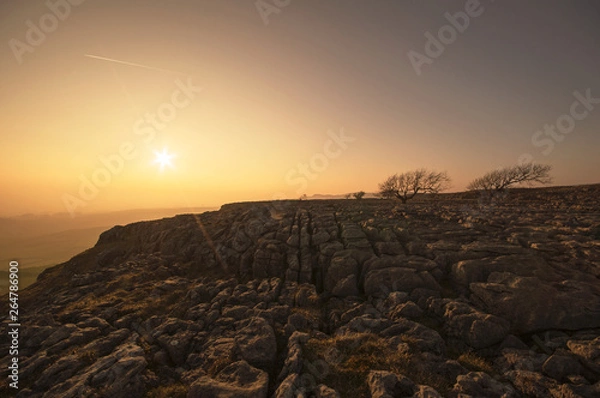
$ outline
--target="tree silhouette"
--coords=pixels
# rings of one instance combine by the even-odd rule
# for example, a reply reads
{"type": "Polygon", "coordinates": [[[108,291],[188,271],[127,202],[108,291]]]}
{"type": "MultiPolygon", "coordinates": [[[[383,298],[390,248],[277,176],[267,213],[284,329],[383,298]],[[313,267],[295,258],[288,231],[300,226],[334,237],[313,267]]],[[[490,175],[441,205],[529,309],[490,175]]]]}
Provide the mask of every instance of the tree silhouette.
{"type": "Polygon", "coordinates": [[[355,199],[359,200],[363,198],[365,194],[365,192],[364,191],[360,191],[358,192],[352,194],[352,195],[355,199]]]}
{"type": "Polygon", "coordinates": [[[550,176],[550,172],[553,166],[530,163],[526,164],[511,166],[489,172],[481,177],[474,180],[467,187],[469,190],[502,191],[516,184],[525,183],[529,184],[536,183],[547,184],[553,182],[550,176]]]}
{"type": "Polygon", "coordinates": [[[379,195],[385,198],[395,198],[399,199],[404,203],[413,198],[419,193],[437,193],[447,189],[451,180],[445,171],[441,172],[429,171],[425,169],[416,170],[390,176],[383,183],[379,184],[379,195]]]}

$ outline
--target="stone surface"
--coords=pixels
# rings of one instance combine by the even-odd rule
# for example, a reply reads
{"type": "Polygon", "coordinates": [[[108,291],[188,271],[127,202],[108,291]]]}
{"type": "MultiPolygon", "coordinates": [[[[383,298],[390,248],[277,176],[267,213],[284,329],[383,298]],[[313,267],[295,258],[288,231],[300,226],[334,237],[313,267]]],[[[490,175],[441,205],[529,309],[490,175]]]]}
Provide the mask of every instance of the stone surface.
{"type": "Polygon", "coordinates": [[[417,387],[411,380],[401,375],[399,376],[390,372],[384,371],[371,371],[368,376],[367,381],[370,388],[370,393],[372,398],[389,398],[411,396],[416,393],[417,387]]]}
{"type": "MultiPolygon", "coordinates": [[[[96,245],[68,261],[44,271],[35,283],[19,293],[21,331],[19,353],[20,388],[17,397],[187,396],[216,397],[453,397],[600,397],[600,186],[513,190],[510,197],[489,207],[482,206],[475,193],[426,196],[405,205],[391,200],[287,201],[229,204],[218,211],[119,226],[102,233],[96,245]]],[[[0,351],[0,379],[8,380],[9,351],[0,351]]],[[[12,393],[6,383],[0,385],[0,397],[12,393]]],[[[7,300],[0,302],[0,311],[8,313],[7,300]]]]}
{"type": "Polygon", "coordinates": [[[188,393],[188,398],[267,398],[268,375],[264,372],[252,367],[246,361],[241,361],[230,364],[226,367],[214,378],[204,376],[192,384],[188,393]]]}
{"type": "Polygon", "coordinates": [[[470,287],[475,299],[480,302],[491,313],[510,321],[514,332],[527,333],[541,330],[558,329],[574,330],[600,327],[600,284],[583,281],[568,280],[552,283],[547,283],[536,277],[523,277],[506,273],[501,274],[493,273],[488,279],[488,283],[472,283],[470,287]]]}
{"type": "Polygon", "coordinates": [[[446,304],[444,317],[446,321],[445,326],[446,333],[450,336],[457,337],[463,339],[466,344],[476,349],[484,348],[503,341],[508,333],[510,327],[510,323],[504,319],[499,317],[483,313],[464,303],[456,302],[451,302],[446,304]]]}
{"type": "Polygon", "coordinates": [[[262,318],[253,318],[249,325],[239,330],[236,336],[236,342],[239,349],[241,357],[253,366],[263,369],[270,369],[273,365],[276,358],[277,348],[276,336],[271,326],[262,318]]]}
{"type": "Polygon", "coordinates": [[[514,388],[510,385],[501,383],[493,378],[489,375],[483,372],[470,372],[467,374],[458,376],[452,392],[460,396],[484,397],[489,398],[513,398],[518,396],[514,388]]]}

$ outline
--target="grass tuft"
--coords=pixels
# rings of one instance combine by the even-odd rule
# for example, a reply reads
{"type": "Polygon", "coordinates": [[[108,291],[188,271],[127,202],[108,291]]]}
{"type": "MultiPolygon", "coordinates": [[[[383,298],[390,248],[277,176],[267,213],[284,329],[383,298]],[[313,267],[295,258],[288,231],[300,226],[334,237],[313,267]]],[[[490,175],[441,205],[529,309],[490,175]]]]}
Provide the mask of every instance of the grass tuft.
{"type": "Polygon", "coordinates": [[[180,384],[174,384],[167,386],[163,386],[157,387],[149,391],[146,395],[146,397],[151,398],[183,398],[187,397],[187,389],[184,385],[180,384]]]}
{"type": "Polygon", "coordinates": [[[468,352],[460,355],[457,360],[463,366],[468,369],[472,371],[479,371],[487,373],[491,375],[496,373],[494,369],[492,364],[485,359],[474,353],[468,352]]]}
{"type": "Polygon", "coordinates": [[[304,348],[304,354],[307,360],[313,364],[320,360],[327,362],[327,371],[321,374],[319,382],[334,388],[343,396],[350,396],[358,398],[370,396],[367,380],[368,373],[373,370],[383,370],[408,377],[416,383],[431,386],[444,395],[449,389],[451,382],[440,376],[426,371],[420,363],[418,354],[413,354],[401,351],[391,345],[384,339],[374,334],[366,333],[347,336],[337,336],[322,340],[312,339],[307,342],[304,348]]]}

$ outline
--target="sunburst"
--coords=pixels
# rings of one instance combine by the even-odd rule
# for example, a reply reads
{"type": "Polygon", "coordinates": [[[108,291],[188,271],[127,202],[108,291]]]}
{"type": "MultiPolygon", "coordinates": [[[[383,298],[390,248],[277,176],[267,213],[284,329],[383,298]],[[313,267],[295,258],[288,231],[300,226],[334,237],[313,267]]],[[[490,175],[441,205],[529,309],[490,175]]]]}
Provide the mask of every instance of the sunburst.
{"type": "Polygon", "coordinates": [[[161,151],[163,152],[154,151],[155,157],[154,163],[158,164],[160,168],[161,172],[166,167],[173,168],[172,159],[176,156],[167,152],[169,151],[165,148],[161,151]]]}

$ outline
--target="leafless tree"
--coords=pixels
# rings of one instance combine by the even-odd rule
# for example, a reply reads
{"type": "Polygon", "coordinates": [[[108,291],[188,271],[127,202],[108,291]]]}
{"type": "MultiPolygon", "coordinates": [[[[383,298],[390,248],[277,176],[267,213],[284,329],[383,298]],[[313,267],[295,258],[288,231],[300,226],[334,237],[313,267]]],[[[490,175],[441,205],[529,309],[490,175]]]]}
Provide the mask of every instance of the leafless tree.
{"type": "Polygon", "coordinates": [[[364,197],[365,193],[364,191],[358,191],[360,192],[356,192],[352,194],[353,197],[358,200],[362,199],[364,197]]]}
{"type": "Polygon", "coordinates": [[[534,183],[547,184],[552,182],[552,178],[549,176],[553,166],[530,163],[526,163],[519,165],[511,166],[492,171],[472,181],[467,188],[470,190],[475,190],[494,191],[498,192],[503,191],[511,186],[523,183],[530,185],[534,183]]]}
{"type": "Polygon", "coordinates": [[[404,203],[413,198],[419,193],[437,193],[447,189],[451,180],[446,172],[441,172],[429,171],[425,169],[419,169],[400,174],[396,174],[387,178],[383,183],[379,184],[379,195],[385,198],[395,198],[399,199],[404,203]]]}

